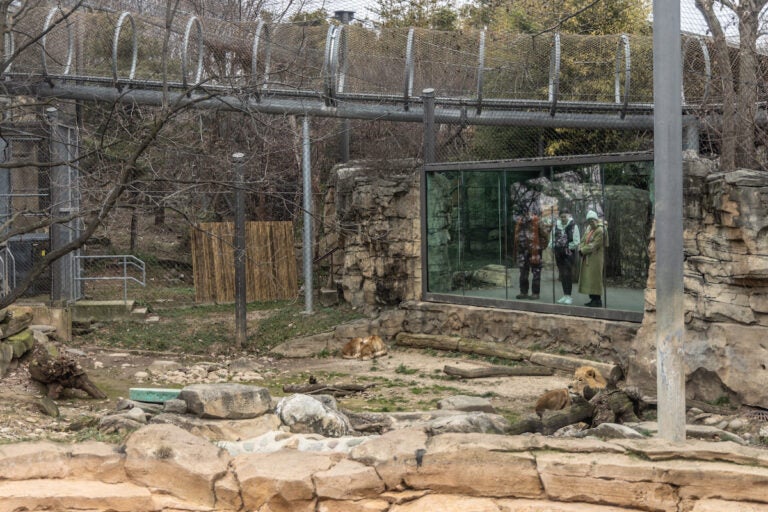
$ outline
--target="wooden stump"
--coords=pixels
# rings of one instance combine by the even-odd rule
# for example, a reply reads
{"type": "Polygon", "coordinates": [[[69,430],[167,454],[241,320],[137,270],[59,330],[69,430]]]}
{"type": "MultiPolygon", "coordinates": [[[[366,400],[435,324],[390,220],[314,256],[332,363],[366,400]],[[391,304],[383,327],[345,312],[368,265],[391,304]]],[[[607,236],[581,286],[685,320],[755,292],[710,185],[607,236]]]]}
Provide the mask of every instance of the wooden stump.
{"type": "Polygon", "coordinates": [[[61,354],[53,344],[45,345],[41,343],[35,343],[30,355],[28,368],[32,379],[47,385],[49,399],[57,399],[65,388],[78,389],[84,391],[92,398],[102,399],[107,397],[89,378],[85,371],[76,359],[65,354],[61,354]]]}

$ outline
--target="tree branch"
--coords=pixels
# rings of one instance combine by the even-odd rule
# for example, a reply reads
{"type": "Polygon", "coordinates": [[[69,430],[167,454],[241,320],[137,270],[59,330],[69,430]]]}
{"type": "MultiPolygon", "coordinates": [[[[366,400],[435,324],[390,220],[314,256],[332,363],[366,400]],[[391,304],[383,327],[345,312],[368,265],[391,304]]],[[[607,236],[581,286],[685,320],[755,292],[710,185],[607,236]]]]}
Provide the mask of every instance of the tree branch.
{"type": "Polygon", "coordinates": [[[575,17],[591,8],[602,0],[593,0],[591,3],[572,13],[560,18],[555,24],[536,33],[532,37],[537,37],[545,33],[553,31],[557,29],[565,22],[575,17]]]}

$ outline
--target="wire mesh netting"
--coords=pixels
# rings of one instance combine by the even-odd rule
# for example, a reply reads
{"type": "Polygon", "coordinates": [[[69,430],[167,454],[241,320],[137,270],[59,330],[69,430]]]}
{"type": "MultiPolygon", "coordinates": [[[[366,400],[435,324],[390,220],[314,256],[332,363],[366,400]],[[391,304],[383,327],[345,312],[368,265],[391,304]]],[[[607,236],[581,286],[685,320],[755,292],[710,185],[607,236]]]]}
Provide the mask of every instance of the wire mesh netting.
{"type": "MultiPolygon", "coordinates": [[[[179,13],[166,22],[165,17],[132,11],[78,9],[74,12],[45,4],[26,10],[15,19],[11,34],[16,54],[7,72],[55,77],[78,76],[117,82],[165,82],[182,86],[197,84],[233,86],[243,90],[281,94],[303,92],[315,96],[331,88],[331,94],[418,97],[423,89],[434,88],[440,97],[491,101],[498,99],[607,103],[652,103],[652,42],[650,36],[601,36],[548,33],[530,35],[468,29],[450,32],[416,28],[384,28],[356,25],[274,23],[258,19],[236,22],[179,13]]],[[[717,100],[710,69],[708,43],[700,37],[683,37],[685,100],[690,105],[717,100]]]]}
{"type": "MultiPolygon", "coordinates": [[[[189,231],[201,222],[230,221],[233,213],[232,152],[245,152],[249,219],[294,221],[297,234],[302,228],[302,132],[296,116],[307,115],[302,109],[315,107],[310,136],[314,214],[318,220],[327,179],[334,165],[349,160],[424,159],[426,141],[432,137],[419,115],[406,119],[405,113],[424,110],[424,90],[435,90],[434,159],[438,162],[470,161],[652,150],[653,48],[651,36],[638,34],[595,35],[558,33],[555,29],[523,34],[500,28],[441,30],[353,20],[349,25],[326,14],[341,3],[325,3],[319,16],[309,4],[297,11],[265,10],[263,4],[239,4],[217,12],[211,4],[181,3],[185,9],[171,10],[168,4],[138,0],[102,1],[89,5],[28,2],[15,14],[5,46],[7,82],[118,91],[119,95],[170,89],[181,95],[243,100],[241,108],[188,110],[168,119],[161,133],[136,160],[119,205],[106,217],[83,256],[137,254],[148,263],[146,288],[133,287],[150,297],[152,284],[162,284],[177,301],[192,300],[189,231]],[[280,101],[268,112],[259,109],[271,100],[280,101]]],[[[146,104],[119,105],[87,100],[61,104],[62,111],[80,129],[83,149],[76,161],[84,211],[97,210],[128,158],[165,110],[146,104]]],[[[731,76],[713,62],[718,46],[706,30],[681,35],[683,112],[694,117],[720,113],[729,90],[722,84],[739,83],[738,47],[730,40],[731,76]]],[[[17,166],[7,171],[15,188],[8,195],[6,217],[20,211],[42,216],[50,205],[44,170],[17,166]],[[30,198],[17,175],[34,180],[30,198]]],[[[17,144],[5,158],[50,161],[48,139],[39,136],[17,144]]],[[[38,109],[13,96],[2,105],[7,124],[33,118],[47,126],[38,109]]],[[[94,282],[84,283],[85,296],[121,295],[124,282],[94,282]]],[[[117,262],[83,262],[83,275],[115,274],[117,262]]],[[[703,136],[700,150],[718,153],[719,135],[715,128],[703,136]]],[[[765,82],[767,58],[757,54],[754,81],[765,82]]],[[[759,85],[755,102],[766,101],[768,90],[759,85]]],[[[355,5],[358,13],[371,6],[355,5]]]]}

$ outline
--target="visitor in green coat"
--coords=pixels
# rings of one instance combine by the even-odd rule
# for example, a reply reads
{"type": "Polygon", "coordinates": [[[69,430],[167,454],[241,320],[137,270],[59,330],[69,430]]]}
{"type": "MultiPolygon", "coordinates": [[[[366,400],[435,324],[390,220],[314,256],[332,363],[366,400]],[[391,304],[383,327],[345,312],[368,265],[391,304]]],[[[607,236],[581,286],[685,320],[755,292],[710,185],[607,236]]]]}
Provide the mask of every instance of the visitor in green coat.
{"type": "Polygon", "coordinates": [[[603,280],[604,246],[605,228],[595,211],[589,210],[586,216],[588,225],[584,236],[579,245],[579,251],[582,259],[581,265],[579,285],[578,289],[580,293],[589,295],[590,300],[584,306],[593,307],[602,307],[603,280]]]}

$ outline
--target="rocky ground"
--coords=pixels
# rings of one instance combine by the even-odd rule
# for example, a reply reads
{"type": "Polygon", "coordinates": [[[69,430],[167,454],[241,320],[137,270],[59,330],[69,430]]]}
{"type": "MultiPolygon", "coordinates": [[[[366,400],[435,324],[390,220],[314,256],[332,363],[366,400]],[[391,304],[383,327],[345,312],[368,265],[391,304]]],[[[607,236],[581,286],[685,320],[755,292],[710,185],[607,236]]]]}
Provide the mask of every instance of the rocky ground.
{"type": "MultiPolygon", "coordinates": [[[[31,379],[23,361],[15,364],[0,383],[0,443],[45,439],[71,441],[105,437],[98,429],[99,420],[115,411],[119,400],[129,397],[130,388],[162,387],[179,389],[189,384],[227,382],[246,383],[266,387],[275,400],[292,393],[283,390],[286,385],[304,385],[314,382],[336,385],[359,385],[367,389],[338,399],[340,409],[353,412],[401,412],[435,410],[440,400],[460,395],[486,398],[498,413],[513,421],[532,413],[535,400],[547,390],[564,387],[572,380],[565,374],[537,377],[502,377],[463,379],[447,376],[443,370],[446,365],[469,368],[491,364],[484,360],[431,350],[412,349],[390,346],[388,354],[374,360],[363,361],[340,358],[332,340],[323,336],[289,342],[275,349],[269,356],[195,357],[172,353],[155,353],[87,347],[69,348],[69,353],[77,357],[92,380],[109,398],[101,400],[89,398],[80,391],[67,391],[55,402],[60,415],[52,416],[40,405],[45,390],[31,379]]],[[[741,409],[722,414],[690,409],[688,423],[738,434],[748,444],[765,444],[768,440],[768,414],[741,409]]]]}
{"type": "MultiPolygon", "coordinates": [[[[94,435],[94,426],[99,418],[113,411],[118,401],[129,396],[130,387],[161,387],[180,388],[188,384],[220,382],[242,382],[267,387],[275,399],[285,395],[282,386],[308,384],[310,380],[332,384],[353,384],[369,386],[365,391],[338,399],[341,408],[357,411],[377,411],[392,412],[436,409],[437,400],[456,395],[485,396],[502,415],[513,418],[530,413],[537,397],[546,390],[566,386],[570,379],[565,375],[542,377],[507,377],[459,380],[445,375],[443,369],[446,364],[469,367],[490,363],[464,358],[450,357],[444,353],[391,347],[387,355],[372,361],[349,360],[334,356],[289,358],[278,355],[264,357],[210,358],[188,357],[177,354],[106,350],[101,348],[80,347],[71,350],[79,359],[90,377],[109,397],[104,400],[95,400],[78,391],[69,391],[56,401],[60,414],[58,418],[46,415],[39,404],[44,392],[40,385],[32,381],[24,364],[18,364],[3,378],[0,393],[0,443],[39,439],[74,440],[94,435]]],[[[300,355],[303,351],[289,347],[290,351],[300,355]]]]}

